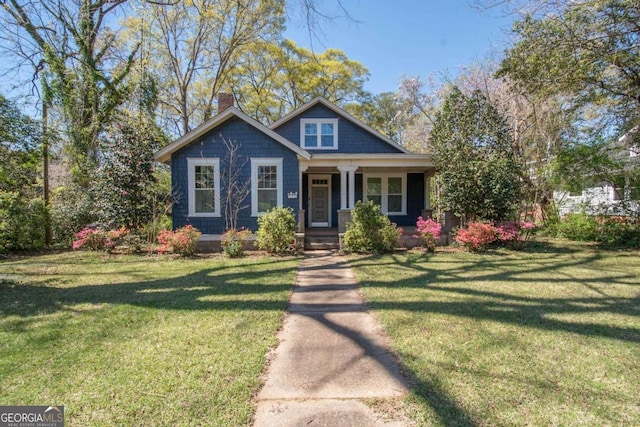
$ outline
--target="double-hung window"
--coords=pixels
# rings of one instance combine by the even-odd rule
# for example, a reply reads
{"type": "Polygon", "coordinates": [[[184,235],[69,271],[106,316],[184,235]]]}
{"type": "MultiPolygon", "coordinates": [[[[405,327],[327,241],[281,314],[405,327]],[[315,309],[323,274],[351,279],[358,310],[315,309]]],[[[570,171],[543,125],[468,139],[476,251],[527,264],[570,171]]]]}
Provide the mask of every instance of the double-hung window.
{"type": "Polygon", "coordinates": [[[189,216],[205,216],[216,217],[220,216],[220,163],[218,158],[187,158],[188,176],[188,190],[189,216]]]}
{"type": "Polygon", "coordinates": [[[252,215],[257,216],[270,210],[275,207],[283,205],[283,166],[282,158],[252,158],[251,162],[252,178],[251,176],[252,194],[252,215]]]}
{"type": "Polygon", "coordinates": [[[305,149],[338,149],[338,119],[301,119],[301,146],[305,149]]]}
{"type": "Polygon", "coordinates": [[[406,174],[390,175],[374,175],[364,174],[364,197],[365,201],[371,200],[375,203],[381,206],[382,212],[389,215],[406,215],[406,174]]]}

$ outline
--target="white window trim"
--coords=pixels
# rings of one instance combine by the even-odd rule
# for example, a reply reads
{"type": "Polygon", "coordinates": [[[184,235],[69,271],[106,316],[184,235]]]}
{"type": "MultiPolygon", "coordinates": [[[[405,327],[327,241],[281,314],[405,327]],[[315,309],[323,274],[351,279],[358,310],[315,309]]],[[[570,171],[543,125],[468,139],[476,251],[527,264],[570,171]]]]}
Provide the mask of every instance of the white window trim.
{"type": "Polygon", "coordinates": [[[391,173],[385,174],[363,174],[363,201],[367,202],[367,183],[369,178],[381,178],[382,187],[381,190],[381,204],[382,212],[387,215],[397,216],[398,215],[406,215],[407,195],[407,177],[406,173],[403,174],[391,173]],[[388,212],[388,178],[401,178],[402,196],[402,212],[388,212]]]}
{"type": "Polygon", "coordinates": [[[276,166],[277,180],[277,207],[283,207],[283,158],[251,158],[251,216],[256,217],[262,214],[258,212],[258,190],[257,186],[258,180],[258,166],[276,166]]]}
{"type": "Polygon", "coordinates": [[[220,162],[219,158],[187,158],[188,182],[188,216],[193,217],[221,217],[220,200],[220,162]],[[200,213],[195,213],[195,166],[214,166],[214,212],[200,213]]]}
{"type": "Polygon", "coordinates": [[[300,144],[301,148],[308,150],[338,150],[338,119],[324,119],[306,118],[300,120],[300,144]],[[321,124],[333,124],[334,134],[334,145],[331,147],[321,147],[321,124]],[[318,129],[317,142],[317,146],[306,146],[305,129],[305,124],[313,123],[317,125],[318,129]]]}

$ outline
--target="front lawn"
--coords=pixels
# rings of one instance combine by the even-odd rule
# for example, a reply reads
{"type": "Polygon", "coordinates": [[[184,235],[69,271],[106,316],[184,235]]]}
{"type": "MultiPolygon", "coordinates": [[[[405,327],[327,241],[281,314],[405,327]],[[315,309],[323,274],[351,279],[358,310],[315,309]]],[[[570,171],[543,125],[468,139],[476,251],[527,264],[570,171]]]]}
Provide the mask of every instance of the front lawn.
{"type": "Polygon", "coordinates": [[[640,251],[604,251],[590,245],[555,242],[534,244],[524,252],[501,250],[486,255],[447,251],[430,254],[411,252],[380,257],[352,257],[350,262],[362,286],[370,308],[381,320],[394,349],[417,385],[408,400],[412,415],[422,425],[640,425],[640,251]]]}
{"type": "Polygon", "coordinates": [[[295,258],[249,258],[233,260],[217,257],[194,259],[173,259],[168,257],[110,256],[93,253],[63,253],[0,261],[0,405],[64,405],[68,424],[77,426],[150,425],[227,425],[232,426],[247,425],[252,419],[251,397],[259,388],[267,350],[276,343],[275,334],[280,326],[299,260],[295,258]]]}

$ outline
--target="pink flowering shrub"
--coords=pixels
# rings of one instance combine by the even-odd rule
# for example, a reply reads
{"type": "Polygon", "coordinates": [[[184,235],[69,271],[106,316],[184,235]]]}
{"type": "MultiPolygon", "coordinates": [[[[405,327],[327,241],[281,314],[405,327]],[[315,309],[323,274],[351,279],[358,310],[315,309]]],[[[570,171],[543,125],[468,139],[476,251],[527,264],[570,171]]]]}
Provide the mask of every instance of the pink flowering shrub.
{"type": "Polygon", "coordinates": [[[470,223],[466,229],[460,229],[457,234],[455,240],[457,243],[469,250],[477,252],[484,252],[490,244],[498,241],[503,243],[513,249],[519,249],[523,247],[531,232],[535,227],[535,223],[527,222],[510,221],[501,223],[495,226],[491,223],[486,223],[476,222],[470,223]]]}
{"type": "Polygon", "coordinates": [[[123,227],[119,229],[106,231],[98,228],[91,228],[87,227],[75,234],[76,238],[71,246],[73,250],[85,249],[97,251],[105,250],[110,252],[117,246],[121,244],[123,240],[130,232],[127,228],[123,227]]]}
{"type": "Polygon", "coordinates": [[[496,228],[498,235],[498,239],[513,249],[521,249],[536,225],[531,222],[524,222],[512,221],[510,222],[504,222],[498,225],[496,228]]]}
{"type": "Polygon", "coordinates": [[[157,249],[158,253],[167,253],[172,252],[184,256],[192,256],[195,252],[198,240],[202,233],[190,224],[173,231],[165,230],[160,231],[157,238],[160,245],[157,249]]]}
{"type": "Polygon", "coordinates": [[[419,234],[412,236],[421,240],[423,247],[425,247],[427,251],[432,252],[434,251],[441,233],[442,225],[436,221],[430,218],[426,220],[420,215],[416,224],[416,230],[419,234]]]}
{"type": "Polygon", "coordinates": [[[467,225],[469,227],[458,230],[455,239],[456,242],[463,247],[471,251],[478,252],[486,251],[488,245],[492,243],[498,239],[498,232],[496,228],[493,224],[489,223],[475,222],[471,222],[467,225]]]}
{"type": "Polygon", "coordinates": [[[99,229],[87,227],[75,234],[76,239],[73,241],[72,248],[74,250],[84,249],[97,251],[105,249],[107,237],[105,232],[99,229]]]}

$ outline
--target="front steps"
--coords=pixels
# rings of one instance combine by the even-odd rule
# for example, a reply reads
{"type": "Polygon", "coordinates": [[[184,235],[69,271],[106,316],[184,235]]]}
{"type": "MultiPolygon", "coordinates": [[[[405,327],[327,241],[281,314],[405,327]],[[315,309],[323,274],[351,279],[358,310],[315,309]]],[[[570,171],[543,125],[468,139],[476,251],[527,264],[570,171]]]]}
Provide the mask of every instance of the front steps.
{"type": "Polygon", "coordinates": [[[339,237],[337,236],[305,236],[304,249],[305,251],[320,250],[329,250],[340,249],[339,237]]]}
{"type": "Polygon", "coordinates": [[[307,229],[305,233],[304,242],[304,251],[323,250],[336,250],[340,249],[340,243],[337,228],[316,228],[314,229],[307,229]]]}

